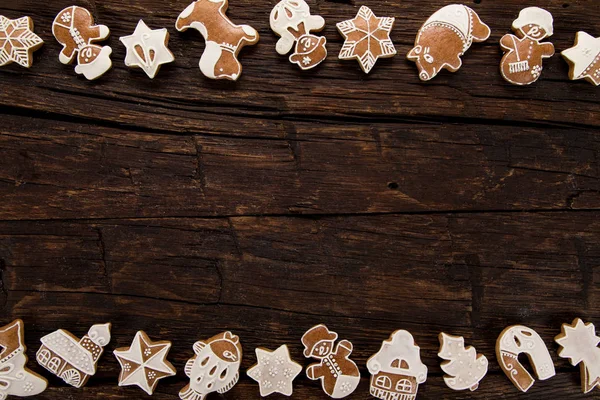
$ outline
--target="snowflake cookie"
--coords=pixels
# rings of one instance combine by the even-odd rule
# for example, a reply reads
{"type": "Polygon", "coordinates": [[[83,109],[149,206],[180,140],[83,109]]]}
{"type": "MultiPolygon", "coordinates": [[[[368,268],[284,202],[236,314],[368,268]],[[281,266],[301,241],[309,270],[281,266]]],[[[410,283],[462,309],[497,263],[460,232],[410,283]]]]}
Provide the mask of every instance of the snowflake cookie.
{"type": "Polygon", "coordinates": [[[33,52],[41,48],[44,43],[42,39],[33,32],[34,26],[32,19],[29,17],[24,17],[14,20],[12,20],[0,15],[0,67],[13,63],[13,62],[27,68],[31,67],[33,63],[33,52]]]}
{"type": "Polygon", "coordinates": [[[274,393],[279,393],[287,396],[291,396],[293,392],[293,381],[302,370],[302,366],[291,359],[287,345],[283,345],[273,352],[266,349],[258,348],[255,350],[257,359],[257,364],[250,368],[247,372],[248,376],[259,383],[260,393],[263,398],[274,393]]]}

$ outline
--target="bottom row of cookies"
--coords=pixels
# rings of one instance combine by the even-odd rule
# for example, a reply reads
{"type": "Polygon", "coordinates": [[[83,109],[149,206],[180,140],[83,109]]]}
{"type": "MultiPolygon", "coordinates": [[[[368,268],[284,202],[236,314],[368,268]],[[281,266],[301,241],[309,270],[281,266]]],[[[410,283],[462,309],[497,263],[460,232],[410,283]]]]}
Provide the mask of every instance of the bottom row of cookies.
{"type": "MultiPolygon", "coordinates": [[[[420,350],[409,331],[397,330],[382,344],[381,349],[366,362],[371,375],[370,392],[375,398],[412,400],[416,397],[418,386],[426,381],[428,368],[420,359],[420,350]]],[[[191,382],[178,393],[182,400],[204,400],[209,393],[225,393],[238,382],[243,349],[239,337],[228,331],[204,341],[198,341],[193,346],[194,355],[185,365],[185,372],[191,382]]],[[[95,374],[97,362],[110,340],[111,323],[94,325],[81,340],[67,331],[59,330],[43,337],[36,357],[39,364],[74,387],[80,388],[95,374]]],[[[320,380],[324,392],[332,398],[344,398],[355,391],[360,381],[360,372],[355,362],[349,359],[354,347],[348,340],[338,340],[338,335],[322,324],[309,329],[303,336],[304,356],[318,361],[308,366],[306,373],[311,380],[320,380]]],[[[519,361],[519,354],[527,355],[538,379],[545,380],[555,376],[554,365],[548,349],[540,336],[528,327],[518,325],[506,328],[500,335],[496,345],[497,358],[502,369],[517,388],[525,393],[534,383],[534,378],[519,361]]],[[[172,343],[168,341],[153,341],[142,331],[138,331],[130,347],[115,349],[114,354],[121,366],[119,386],[136,385],[149,394],[153,394],[159,380],[176,374],[176,368],[166,359],[172,343]]],[[[26,368],[23,321],[17,320],[0,329],[0,398],[4,399],[9,395],[23,397],[36,395],[44,391],[48,384],[47,380],[26,368]]],[[[562,333],[554,339],[560,347],[559,356],[570,359],[571,365],[581,364],[583,392],[587,393],[600,385],[600,337],[596,336],[594,325],[575,318],[572,324],[563,324],[562,333]]],[[[440,366],[447,375],[443,378],[448,387],[455,390],[475,390],[488,371],[488,359],[471,347],[465,347],[464,338],[441,333],[439,357],[445,360],[440,366]]],[[[293,381],[302,371],[302,366],[291,359],[287,346],[283,345],[276,350],[256,349],[257,364],[246,371],[248,376],[258,382],[261,396],[278,393],[288,396],[292,395],[293,381]]]]}

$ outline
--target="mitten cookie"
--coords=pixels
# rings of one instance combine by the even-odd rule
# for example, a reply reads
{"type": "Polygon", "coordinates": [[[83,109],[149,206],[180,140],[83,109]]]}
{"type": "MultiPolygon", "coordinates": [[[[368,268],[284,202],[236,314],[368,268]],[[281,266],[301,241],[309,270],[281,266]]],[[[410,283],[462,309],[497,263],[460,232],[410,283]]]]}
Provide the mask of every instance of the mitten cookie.
{"type": "Polygon", "coordinates": [[[13,62],[27,68],[31,67],[33,63],[33,52],[41,48],[44,43],[42,39],[33,32],[34,26],[32,19],[29,17],[24,17],[14,20],[12,20],[0,15],[0,67],[13,63],[13,62]]]}
{"type": "Polygon", "coordinates": [[[259,383],[261,397],[265,397],[275,393],[279,393],[287,396],[291,396],[293,392],[293,381],[302,370],[302,366],[291,359],[287,345],[283,345],[273,352],[266,349],[258,348],[256,350],[257,364],[250,368],[247,372],[248,376],[259,383]]]}
{"type": "Polygon", "coordinates": [[[570,65],[570,71],[569,75],[571,80],[584,79],[597,86],[600,85],[600,38],[595,38],[585,32],[578,32],[575,41],[574,47],[566,50],[561,53],[563,57],[570,65]]]}
{"type": "Polygon", "coordinates": [[[169,35],[167,28],[152,30],[145,24],[143,20],[140,20],[133,34],[125,37],[121,37],[120,40],[125,46],[127,51],[126,53],[125,66],[130,67],[140,68],[147,74],[149,78],[153,79],[160,69],[161,65],[173,62],[175,59],[173,53],[168,49],[169,35]]]}

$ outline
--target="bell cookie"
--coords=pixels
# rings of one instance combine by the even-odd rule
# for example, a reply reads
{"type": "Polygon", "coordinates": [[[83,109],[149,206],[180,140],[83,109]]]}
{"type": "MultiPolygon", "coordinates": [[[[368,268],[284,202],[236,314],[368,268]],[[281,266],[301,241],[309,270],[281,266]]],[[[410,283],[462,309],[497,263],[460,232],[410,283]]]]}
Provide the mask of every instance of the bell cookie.
{"type": "Polygon", "coordinates": [[[193,347],[195,355],[188,361],[185,367],[185,373],[190,379],[190,383],[178,393],[181,400],[204,400],[207,395],[214,392],[222,394],[230,390],[238,382],[239,372],[242,356],[242,347],[239,338],[230,332],[224,332],[205,341],[197,341],[193,347]]]}
{"type": "Polygon", "coordinates": [[[464,5],[455,4],[443,7],[432,15],[419,30],[413,49],[408,53],[407,58],[416,63],[419,71],[419,76],[422,81],[428,81],[432,79],[443,69],[453,72],[458,71],[462,65],[461,56],[465,54],[474,42],[484,42],[491,36],[491,29],[483,22],[475,11],[464,5]]]}
{"type": "Polygon", "coordinates": [[[62,379],[68,384],[77,388],[82,388],[96,372],[97,362],[103,352],[103,348],[109,343],[111,338],[110,333],[111,323],[94,325],[82,339],[78,339],[69,332],[61,329],[43,337],[41,341],[42,345],[38,351],[36,356],[38,364],[62,379]]]}
{"type": "Polygon", "coordinates": [[[575,42],[573,47],[566,50],[561,53],[562,57],[566,60],[570,67],[569,76],[571,80],[575,80],[584,79],[597,86],[600,85],[600,38],[595,38],[585,32],[580,31],[577,34],[575,42]]]}
{"type": "Polygon", "coordinates": [[[162,65],[173,62],[175,59],[173,53],[168,49],[169,35],[167,28],[152,30],[145,24],[143,20],[140,20],[133,34],[129,36],[121,37],[120,40],[126,48],[125,66],[129,67],[140,68],[146,73],[149,78],[154,79],[162,65]]]}
{"type": "Polygon", "coordinates": [[[401,399],[412,400],[416,397],[419,385],[425,382],[427,378],[428,369],[422,362],[420,356],[420,348],[416,344],[412,335],[403,329],[393,332],[388,340],[383,341],[381,349],[367,361],[367,367],[371,375],[370,384],[370,395],[382,400],[401,399]]]}
{"type": "Polygon", "coordinates": [[[503,37],[500,43],[504,53],[501,63],[501,74],[506,81],[515,85],[528,85],[534,83],[540,78],[543,68],[543,59],[552,57],[555,52],[554,45],[548,42],[540,43],[544,39],[553,35],[553,16],[547,11],[537,7],[530,7],[522,10],[519,15],[518,19],[513,22],[512,28],[516,35],[508,34],[503,37]]]}
{"type": "Polygon", "coordinates": [[[77,58],[77,65],[75,68],[76,74],[82,74],[89,80],[94,80],[99,78],[107,72],[112,66],[112,62],[110,58],[113,50],[108,46],[101,46],[92,44],[107,39],[110,33],[109,28],[103,25],[95,25],[94,20],[91,14],[87,9],[77,6],[71,6],[61,11],[55,19],[52,27],[53,33],[56,39],[63,47],[59,57],[60,62],[64,64],[71,64],[77,58]]]}
{"type": "Polygon", "coordinates": [[[302,366],[291,359],[287,345],[283,345],[273,352],[266,349],[258,348],[255,350],[258,363],[246,371],[248,376],[259,383],[260,393],[261,397],[265,397],[275,393],[291,396],[293,393],[293,380],[299,375],[302,370],[302,366]]]}
{"type": "Polygon", "coordinates": [[[306,373],[309,379],[314,380],[320,380],[325,393],[335,399],[347,397],[355,391],[360,381],[360,373],[356,364],[349,358],[353,350],[353,344],[347,340],[341,340],[336,347],[335,343],[338,338],[337,333],[330,331],[325,325],[321,324],[308,330],[303,336],[301,340],[304,346],[304,356],[307,358],[314,358],[320,362],[308,366],[306,373]]]}
{"type": "Polygon", "coordinates": [[[377,18],[372,10],[362,5],[354,19],[341,22],[336,25],[338,30],[345,40],[339,55],[339,60],[345,60],[356,59],[359,63],[363,71],[368,74],[372,69],[379,58],[390,58],[395,56],[397,52],[390,36],[392,30],[395,22],[395,18],[387,17],[377,18]]]}
{"type": "Polygon", "coordinates": [[[24,397],[35,396],[43,392],[47,387],[48,383],[46,379],[33,372],[26,367],[28,359],[26,355],[26,347],[24,343],[24,324],[22,320],[18,319],[0,329],[0,399],[5,399],[9,396],[24,397]]]}
{"type": "Polygon", "coordinates": [[[236,81],[242,73],[242,66],[238,58],[239,53],[244,46],[259,43],[259,33],[249,25],[235,25],[225,14],[228,7],[228,0],[198,0],[188,6],[179,16],[176,23],[176,29],[181,32],[193,28],[199,31],[206,41],[206,47],[199,64],[202,72],[206,77],[213,79],[224,79],[236,81]]]}
{"type": "Polygon", "coordinates": [[[176,370],[167,358],[171,345],[171,341],[162,341],[154,342],[142,331],[138,331],[130,347],[117,348],[113,353],[121,366],[121,372],[119,378],[119,386],[129,386],[134,385],[139,387],[148,394],[152,395],[160,379],[176,375],[176,370]]]}
{"type": "Polygon", "coordinates": [[[476,390],[479,386],[479,382],[484,378],[488,370],[488,359],[483,355],[477,353],[475,348],[470,346],[465,348],[464,337],[449,335],[445,333],[439,334],[440,348],[438,356],[446,361],[441,363],[441,369],[448,375],[444,376],[445,385],[454,390],[459,391],[468,389],[472,391],[476,390]]]}
{"type": "Polygon", "coordinates": [[[42,39],[34,33],[34,24],[32,19],[26,16],[18,19],[12,20],[0,15],[0,67],[13,63],[15,63],[26,68],[30,68],[33,63],[33,52],[42,47],[44,43],[42,39]]]}
{"type": "Polygon", "coordinates": [[[326,38],[313,35],[310,32],[319,32],[323,30],[325,26],[325,20],[320,16],[311,15],[309,5],[303,0],[281,0],[273,9],[270,15],[270,24],[271,28],[280,38],[276,45],[276,51],[281,55],[285,55],[289,53],[295,45],[294,53],[289,58],[291,63],[296,64],[303,70],[308,70],[314,68],[326,59],[327,55],[326,42],[326,38]]]}
{"type": "Polygon", "coordinates": [[[506,328],[500,335],[497,340],[496,347],[496,355],[501,368],[509,379],[517,388],[523,392],[527,392],[535,382],[532,376],[518,360],[519,354],[526,354],[539,380],[547,380],[555,375],[555,370],[553,361],[545,344],[539,335],[533,330],[524,326],[517,325],[506,328]]]}
{"type": "Polygon", "coordinates": [[[567,324],[562,325],[561,334],[555,337],[555,341],[560,347],[558,354],[561,358],[567,358],[573,366],[580,365],[581,377],[581,384],[583,393],[589,393],[595,388],[600,389],[600,349],[598,346],[600,339],[596,334],[595,326],[590,323],[584,323],[581,319],[576,318],[571,325],[567,324]]]}

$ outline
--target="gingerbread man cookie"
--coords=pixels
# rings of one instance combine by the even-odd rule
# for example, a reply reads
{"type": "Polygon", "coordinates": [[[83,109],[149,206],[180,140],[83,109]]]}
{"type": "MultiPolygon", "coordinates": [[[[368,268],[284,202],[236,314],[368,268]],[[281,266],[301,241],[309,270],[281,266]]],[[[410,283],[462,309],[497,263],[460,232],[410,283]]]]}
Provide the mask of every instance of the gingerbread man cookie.
{"type": "Polygon", "coordinates": [[[224,332],[205,341],[197,341],[193,347],[195,355],[188,361],[185,367],[185,373],[190,379],[190,383],[179,392],[179,397],[183,400],[204,400],[208,394],[215,392],[222,394],[230,390],[238,382],[239,372],[242,356],[242,347],[239,338],[230,332],[224,332]]]}
{"type": "Polygon", "coordinates": [[[273,352],[266,349],[258,348],[256,350],[257,364],[247,371],[248,376],[259,383],[261,397],[265,397],[275,393],[279,393],[287,396],[291,396],[293,392],[293,380],[299,375],[302,370],[302,366],[291,359],[287,345],[283,345],[273,352]]]}
{"type": "Polygon", "coordinates": [[[140,20],[133,34],[125,37],[121,37],[120,40],[125,46],[127,50],[125,62],[125,65],[129,67],[141,68],[147,74],[149,78],[153,79],[160,69],[161,65],[173,62],[175,58],[173,54],[168,48],[169,34],[166,28],[154,30],[152,30],[145,24],[143,20],[140,20]]]}
{"type": "Polygon", "coordinates": [[[226,79],[236,81],[242,73],[242,66],[238,59],[239,53],[244,46],[256,44],[259,40],[259,33],[249,25],[235,25],[225,14],[228,7],[228,0],[198,0],[188,6],[180,15],[176,23],[177,30],[182,32],[192,28],[198,30],[206,41],[206,48],[200,60],[200,69],[206,77],[213,79],[226,79]]]}
{"type": "Polygon", "coordinates": [[[93,80],[97,79],[106,73],[113,66],[110,57],[112,50],[109,46],[100,46],[92,43],[102,41],[108,38],[110,31],[105,25],[95,25],[94,20],[91,14],[87,9],[77,6],[71,6],[61,11],[55,19],[52,27],[54,36],[59,43],[63,45],[63,49],[59,56],[60,62],[64,64],[71,64],[77,57],[77,65],[75,69],[76,73],[82,74],[89,80],[93,80]]]}
{"type": "Polygon", "coordinates": [[[442,332],[439,336],[440,348],[438,356],[445,360],[441,365],[442,370],[447,374],[444,378],[446,385],[450,388],[458,391],[468,389],[472,391],[476,390],[479,386],[479,382],[484,378],[488,370],[488,361],[485,356],[476,352],[475,348],[470,346],[465,348],[464,338],[459,336],[452,336],[442,332]]]}
{"type": "Polygon", "coordinates": [[[558,353],[561,358],[568,358],[570,362],[573,366],[580,364],[582,389],[584,393],[589,393],[595,388],[600,389],[600,349],[598,346],[600,339],[596,334],[595,326],[590,323],[584,323],[581,319],[576,318],[571,325],[567,324],[562,324],[562,333],[555,338],[555,342],[561,347],[558,353]]]}
{"type": "Polygon", "coordinates": [[[461,68],[462,64],[461,56],[469,50],[473,42],[484,42],[489,38],[491,31],[487,24],[483,23],[476,12],[464,5],[455,4],[446,6],[434,13],[422,26],[416,38],[414,48],[408,53],[407,58],[416,63],[419,71],[419,76],[422,81],[427,81],[432,79],[443,69],[455,72],[461,68]]]}
{"type": "Polygon", "coordinates": [[[32,19],[29,17],[23,17],[15,20],[11,20],[1,15],[0,16],[0,67],[13,63],[13,62],[27,68],[31,67],[33,63],[33,52],[42,47],[44,43],[42,39],[33,32],[34,26],[32,19]]]}
{"type": "Polygon", "coordinates": [[[46,379],[33,372],[26,367],[28,359],[26,355],[26,348],[24,342],[24,325],[22,320],[16,320],[0,329],[0,399],[5,399],[10,396],[24,397],[35,396],[43,392],[46,388],[48,383],[46,379]]]}
{"type": "Polygon", "coordinates": [[[78,339],[69,332],[61,329],[43,337],[41,340],[42,344],[36,355],[38,363],[52,373],[61,378],[68,384],[78,388],[83,387],[87,382],[96,372],[97,363],[103,352],[103,348],[110,342],[110,335],[111,323],[93,325],[87,334],[82,339],[78,339]]]}
{"type": "Polygon", "coordinates": [[[281,55],[288,54],[295,43],[295,51],[290,57],[290,62],[297,64],[301,69],[305,70],[312,69],[324,61],[327,56],[326,43],[326,38],[313,35],[310,32],[320,32],[325,26],[325,20],[320,16],[314,16],[310,14],[310,9],[307,3],[303,0],[281,0],[273,9],[270,16],[270,25],[272,30],[281,37],[278,41],[276,47],[277,52],[281,55]]]}
{"type": "Polygon", "coordinates": [[[322,324],[309,329],[303,336],[302,341],[305,349],[304,354],[306,358],[315,358],[320,362],[312,364],[308,367],[306,372],[309,379],[314,380],[321,380],[322,387],[326,394],[333,398],[337,399],[347,397],[355,391],[360,381],[360,373],[356,364],[349,358],[353,349],[352,343],[347,340],[341,340],[335,347],[335,342],[338,338],[337,333],[328,330],[326,326],[322,324]]]}
{"type": "Polygon", "coordinates": [[[528,85],[537,81],[541,75],[543,68],[543,59],[552,57],[555,52],[553,44],[548,42],[540,43],[544,39],[553,35],[553,16],[547,11],[537,7],[529,7],[521,11],[517,20],[513,22],[512,28],[516,35],[507,34],[501,40],[500,44],[505,53],[501,62],[501,73],[505,80],[516,85],[528,85]]]}
{"type": "Polygon", "coordinates": [[[600,37],[596,38],[582,31],[577,33],[575,43],[573,47],[560,53],[570,66],[570,71],[569,75],[571,80],[584,79],[597,86],[600,85],[600,37]]]}
{"type": "Polygon", "coordinates": [[[547,380],[555,375],[555,370],[553,362],[548,350],[541,337],[533,330],[524,326],[517,325],[508,327],[502,332],[497,340],[496,349],[497,358],[501,368],[514,385],[521,391],[526,392],[531,388],[535,381],[531,375],[518,360],[519,354],[526,354],[539,380],[547,380]]]}

